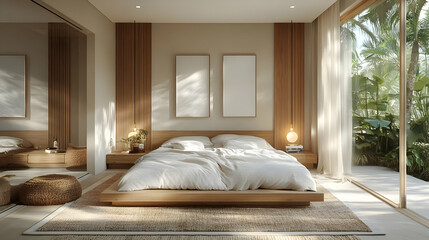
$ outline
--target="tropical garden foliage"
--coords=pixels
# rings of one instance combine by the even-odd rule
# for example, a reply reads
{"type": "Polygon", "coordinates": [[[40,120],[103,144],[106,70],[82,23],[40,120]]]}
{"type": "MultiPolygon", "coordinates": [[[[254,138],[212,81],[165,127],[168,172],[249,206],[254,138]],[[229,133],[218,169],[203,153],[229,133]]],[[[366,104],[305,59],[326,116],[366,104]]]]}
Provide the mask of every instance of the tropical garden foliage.
{"type": "MultiPolygon", "coordinates": [[[[343,25],[341,31],[341,37],[342,43],[348,42],[352,44],[353,121],[354,153],[354,165],[375,165],[386,166],[398,171],[399,165],[399,127],[398,123],[399,107],[399,0],[385,0],[379,2],[343,25]]],[[[407,173],[429,182],[429,69],[428,65],[429,51],[429,3],[425,0],[407,0],[407,117],[408,121],[407,138],[407,173]]]]}

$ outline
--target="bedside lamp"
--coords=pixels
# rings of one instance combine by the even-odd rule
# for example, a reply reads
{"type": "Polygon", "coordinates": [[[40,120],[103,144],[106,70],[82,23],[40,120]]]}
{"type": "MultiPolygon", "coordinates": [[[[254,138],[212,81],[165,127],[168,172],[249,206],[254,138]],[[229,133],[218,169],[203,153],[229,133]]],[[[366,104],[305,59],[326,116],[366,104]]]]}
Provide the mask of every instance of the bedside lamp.
{"type": "Polygon", "coordinates": [[[296,145],[295,143],[297,142],[298,138],[298,134],[295,132],[294,131],[292,127],[286,136],[287,140],[290,144],[286,146],[286,152],[293,153],[299,152],[303,151],[303,146],[301,145],[296,145]]]}
{"type": "Polygon", "coordinates": [[[288,133],[286,137],[288,142],[291,142],[289,143],[294,144],[298,139],[298,134],[295,132],[294,132],[293,128],[291,128],[289,133],[288,133]]]}

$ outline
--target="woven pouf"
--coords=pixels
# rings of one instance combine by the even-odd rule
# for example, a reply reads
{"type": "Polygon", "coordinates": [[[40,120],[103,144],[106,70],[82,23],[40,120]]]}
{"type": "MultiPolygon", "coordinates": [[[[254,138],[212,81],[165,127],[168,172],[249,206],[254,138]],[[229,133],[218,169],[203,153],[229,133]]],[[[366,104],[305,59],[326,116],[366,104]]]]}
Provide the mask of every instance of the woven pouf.
{"type": "Polygon", "coordinates": [[[33,178],[22,185],[19,191],[19,198],[20,202],[26,205],[54,205],[63,204],[77,199],[81,196],[82,192],[82,188],[80,182],[73,176],[67,175],[63,175],[51,174],[33,178]]]}
{"type": "Polygon", "coordinates": [[[5,178],[1,177],[0,180],[0,206],[4,205],[9,204],[9,203],[11,199],[11,186],[9,182],[5,178]]]}

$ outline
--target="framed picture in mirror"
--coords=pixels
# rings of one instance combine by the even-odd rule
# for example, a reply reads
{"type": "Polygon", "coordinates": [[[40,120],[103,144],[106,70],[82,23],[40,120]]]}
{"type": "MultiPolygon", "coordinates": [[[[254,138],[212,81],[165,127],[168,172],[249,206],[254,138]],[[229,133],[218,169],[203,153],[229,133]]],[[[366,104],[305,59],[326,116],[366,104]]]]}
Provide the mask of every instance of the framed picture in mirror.
{"type": "Polygon", "coordinates": [[[0,118],[25,118],[27,111],[27,90],[26,67],[26,55],[0,55],[0,118]]]}

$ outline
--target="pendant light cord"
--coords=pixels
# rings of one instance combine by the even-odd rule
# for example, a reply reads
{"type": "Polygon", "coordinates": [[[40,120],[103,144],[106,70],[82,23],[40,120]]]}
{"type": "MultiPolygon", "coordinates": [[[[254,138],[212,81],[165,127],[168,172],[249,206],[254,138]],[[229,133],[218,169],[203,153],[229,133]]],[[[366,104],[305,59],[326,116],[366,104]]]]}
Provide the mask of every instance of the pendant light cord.
{"type": "Polygon", "coordinates": [[[134,128],[136,128],[136,21],[134,21],[134,32],[133,30],[134,36],[134,48],[133,55],[134,59],[133,60],[134,64],[134,68],[133,85],[133,99],[134,115],[133,113],[134,121],[134,128]]]}
{"type": "Polygon", "coordinates": [[[293,87],[293,44],[294,40],[293,35],[294,35],[293,28],[293,21],[291,21],[291,125],[293,129],[294,112],[294,108],[293,106],[294,104],[293,87]]]}

